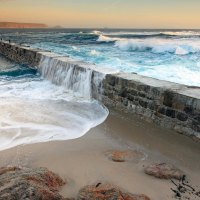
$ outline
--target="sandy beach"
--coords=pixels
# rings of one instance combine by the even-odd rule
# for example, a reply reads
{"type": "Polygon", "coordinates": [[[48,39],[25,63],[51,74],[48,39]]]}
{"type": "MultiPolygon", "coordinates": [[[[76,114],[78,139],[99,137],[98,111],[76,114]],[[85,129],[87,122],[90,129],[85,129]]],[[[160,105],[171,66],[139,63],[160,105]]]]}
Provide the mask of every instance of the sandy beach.
{"type": "Polygon", "coordinates": [[[61,193],[64,197],[76,197],[80,188],[86,185],[101,182],[108,182],[118,186],[132,193],[145,194],[155,200],[167,200],[174,199],[174,195],[170,188],[174,188],[171,180],[163,180],[152,177],[144,173],[144,167],[151,163],[160,162],[166,162],[175,166],[182,170],[186,174],[187,178],[193,186],[198,186],[200,182],[200,161],[199,157],[200,153],[200,144],[187,137],[168,130],[163,129],[152,124],[145,122],[139,118],[125,114],[120,113],[112,110],[104,123],[91,130],[81,138],[67,141],[60,141],[22,146],[0,152],[0,166],[6,166],[10,165],[24,167],[46,167],[59,175],[66,180],[67,184],[62,188],[61,193]],[[142,159],[125,162],[114,162],[107,157],[105,153],[111,150],[136,150],[145,154],[142,159]]]}

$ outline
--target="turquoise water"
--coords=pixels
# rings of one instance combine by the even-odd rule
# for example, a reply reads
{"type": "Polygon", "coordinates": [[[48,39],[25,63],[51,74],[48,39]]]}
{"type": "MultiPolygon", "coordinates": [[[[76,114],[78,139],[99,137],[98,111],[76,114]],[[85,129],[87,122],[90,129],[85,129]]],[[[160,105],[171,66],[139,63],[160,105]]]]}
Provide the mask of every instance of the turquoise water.
{"type": "Polygon", "coordinates": [[[143,75],[169,81],[191,85],[200,86],[200,30],[107,30],[93,30],[67,29],[54,30],[46,29],[44,30],[1,30],[0,33],[2,38],[7,40],[9,39],[17,43],[27,44],[33,47],[48,50],[77,59],[93,63],[101,67],[112,68],[116,70],[130,73],[133,72],[143,75]]]}

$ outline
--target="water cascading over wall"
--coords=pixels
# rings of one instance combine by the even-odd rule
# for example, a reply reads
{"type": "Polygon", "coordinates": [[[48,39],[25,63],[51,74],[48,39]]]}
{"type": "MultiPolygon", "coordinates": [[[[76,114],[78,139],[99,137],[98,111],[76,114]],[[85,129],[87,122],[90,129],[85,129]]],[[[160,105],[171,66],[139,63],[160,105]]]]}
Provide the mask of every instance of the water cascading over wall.
{"type": "Polygon", "coordinates": [[[52,53],[20,46],[15,44],[10,44],[6,42],[0,42],[0,53],[10,59],[16,62],[38,68],[43,77],[51,81],[55,84],[64,86],[68,90],[70,90],[84,97],[100,99],[105,105],[114,108],[136,114],[163,127],[172,129],[183,134],[200,138],[200,88],[163,81],[135,74],[123,73],[115,73],[108,71],[105,69],[88,63],[80,62],[73,60],[68,57],[63,57],[59,55],[52,53]]]}
{"type": "Polygon", "coordinates": [[[89,68],[83,68],[78,65],[72,61],[71,62],[69,58],[63,57],[55,57],[57,58],[50,57],[43,55],[42,57],[41,55],[41,60],[38,66],[38,69],[42,76],[43,77],[48,80],[57,85],[63,86],[66,90],[72,91],[75,95],[89,99],[96,98],[96,99],[100,99],[101,98],[102,86],[102,82],[105,76],[106,75],[102,73],[98,73],[93,70],[89,68]]]}

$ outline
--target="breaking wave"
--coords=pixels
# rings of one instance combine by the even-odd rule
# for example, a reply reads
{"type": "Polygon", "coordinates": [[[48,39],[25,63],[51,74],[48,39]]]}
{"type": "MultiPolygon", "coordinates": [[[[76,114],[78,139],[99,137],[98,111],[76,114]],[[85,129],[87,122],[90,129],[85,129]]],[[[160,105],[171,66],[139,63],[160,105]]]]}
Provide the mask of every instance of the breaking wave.
{"type": "Polygon", "coordinates": [[[200,52],[200,40],[190,39],[162,39],[157,38],[143,39],[128,39],[112,37],[101,35],[100,35],[97,41],[102,42],[114,42],[114,46],[124,51],[150,51],[154,53],[166,53],[166,52],[175,54],[180,55],[185,55],[187,54],[200,52]]]}

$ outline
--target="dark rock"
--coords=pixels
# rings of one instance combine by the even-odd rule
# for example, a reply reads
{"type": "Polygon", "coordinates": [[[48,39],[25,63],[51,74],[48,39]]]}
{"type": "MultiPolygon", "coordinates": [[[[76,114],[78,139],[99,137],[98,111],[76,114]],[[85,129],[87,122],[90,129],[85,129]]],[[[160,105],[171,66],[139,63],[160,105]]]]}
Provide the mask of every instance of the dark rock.
{"type": "Polygon", "coordinates": [[[164,163],[160,163],[162,164],[154,164],[149,166],[145,168],[145,173],[152,176],[163,179],[176,179],[181,180],[184,175],[184,173],[180,170],[171,165],[164,163]]]}
{"type": "Polygon", "coordinates": [[[150,200],[150,198],[145,195],[139,195],[127,193],[116,187],[110,184],[101,184],[96,187],[96,185],[86,186],[80,190],[78,196],[78,200],[150,200]]]}
{"type": "Polygon", "coordinates": [[[7,167],[3,168],[0,168],[0,200],[64,200],[64,198],[58,193],[58,189],[65,184],[64,180],[63,180],[57,175],[50,171],[45,168],[38,168],[34,169],[24,168],[23,169],[16,167],[7,167]]]}

